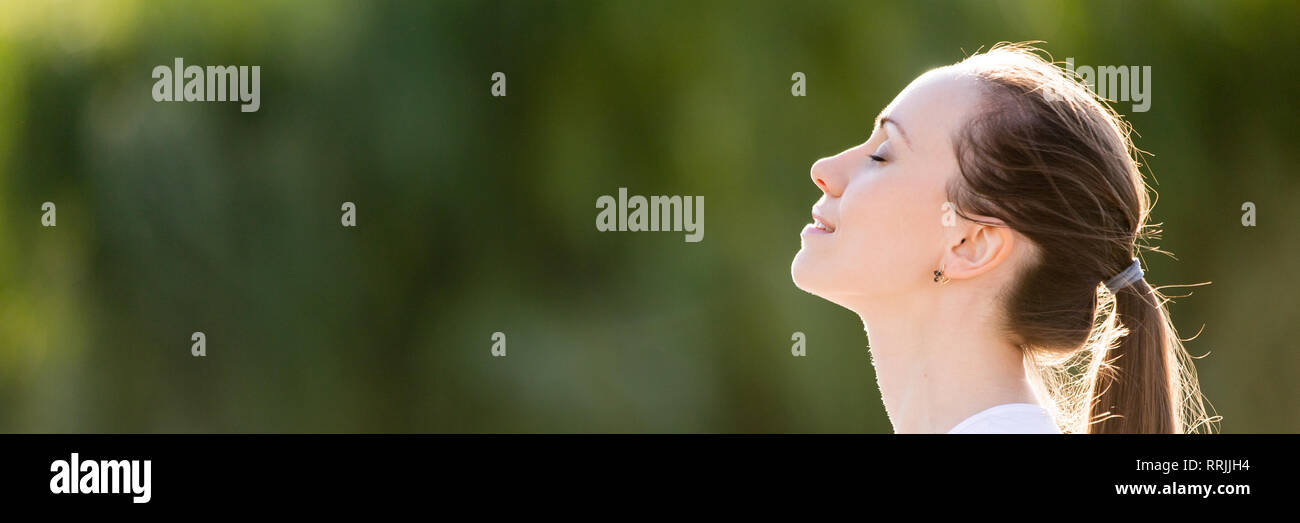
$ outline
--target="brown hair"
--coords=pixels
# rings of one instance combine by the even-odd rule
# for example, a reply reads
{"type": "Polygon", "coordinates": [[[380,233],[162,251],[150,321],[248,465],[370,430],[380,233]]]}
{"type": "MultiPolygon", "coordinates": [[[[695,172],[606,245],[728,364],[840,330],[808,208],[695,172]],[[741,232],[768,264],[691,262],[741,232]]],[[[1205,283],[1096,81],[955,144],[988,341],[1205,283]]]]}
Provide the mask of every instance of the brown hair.
{"type": "Polygon", "coordinates": [[[961,175],[947,188],[957,214],[996,217],[1030,240],[1034,256],[1002,299],[1007,334],[1022,347],[1035,388],[1049,398],[1058,423],[1066,433],[1184,433],[1212,427],[1206,413],[1194,366],[1173,327],[1164,304],[1168,299],[1143,279],[1112,294],[1102,283],[1128,267],[1140,249],[1147,240],[1158,238],[1159,229],[1147,223],[1151,204],[1138,162],[1141,152],[1131,142],[1129,125],[1104,101],[1044,57],[1030,44],[1001,44],[952,66],[974,77],[984,91],[981,108],[953,139],[961,175]]]}

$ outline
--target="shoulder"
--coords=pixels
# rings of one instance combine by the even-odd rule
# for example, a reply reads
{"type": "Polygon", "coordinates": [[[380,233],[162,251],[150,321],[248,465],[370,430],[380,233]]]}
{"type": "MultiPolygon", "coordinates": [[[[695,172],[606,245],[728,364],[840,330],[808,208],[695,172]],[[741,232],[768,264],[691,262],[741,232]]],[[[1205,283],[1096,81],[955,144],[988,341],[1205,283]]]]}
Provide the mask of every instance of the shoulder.
{"type": "Polygon", "coordinates": [[[1050,414],[1040,406],[1026,403],[999,405],[982,411],[966,419],[947,432],[949,434],[1060,434],[1060,431],[1050,414]]]}

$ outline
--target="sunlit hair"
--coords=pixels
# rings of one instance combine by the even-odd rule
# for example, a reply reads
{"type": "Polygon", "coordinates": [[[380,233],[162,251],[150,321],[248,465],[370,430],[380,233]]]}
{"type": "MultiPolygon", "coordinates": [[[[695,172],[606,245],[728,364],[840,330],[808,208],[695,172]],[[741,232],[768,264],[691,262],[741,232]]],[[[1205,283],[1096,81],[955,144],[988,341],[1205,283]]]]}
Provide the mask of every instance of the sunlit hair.
{"type": "Polygon", "coordinates": [[[953,138],[961,174],[946,189],[958,215],[996,217],[1031,241],[1032,258],[1001,300],[1006,334],[1022,347],[1035,389],[1051,401],[1050,409],[1064,433],[1172,433],[1213,432],[1217,418],[1208,418],[1192,359],[1174,330],[1165,306],[1167,298],[1143,279],[1112,294],[1101,284],[1127,267],[1142,249],[1159,250],[1145,243],[1158,237],[1160,230],[1147,223],[1151,204],[1138,161],[1143,153],[1132,145],[1129,125],[1104,101],[1031,45],[1002,43],[951,66],[977,79],[984,92],[977,114],[953,138]]]}

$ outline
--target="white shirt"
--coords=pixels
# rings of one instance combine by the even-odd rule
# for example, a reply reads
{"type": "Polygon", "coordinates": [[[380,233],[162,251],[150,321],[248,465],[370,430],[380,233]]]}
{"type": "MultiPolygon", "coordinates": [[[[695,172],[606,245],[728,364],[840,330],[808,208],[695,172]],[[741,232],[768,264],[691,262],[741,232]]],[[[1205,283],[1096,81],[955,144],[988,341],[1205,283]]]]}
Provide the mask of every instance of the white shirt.
{"type": "Polygon", "coordinates": [[[947,434],[1062,434],[1050,414],[1039,405],[1027,403],[1010,403],[992,407],[973,415],[949,430],[947,434]]]}

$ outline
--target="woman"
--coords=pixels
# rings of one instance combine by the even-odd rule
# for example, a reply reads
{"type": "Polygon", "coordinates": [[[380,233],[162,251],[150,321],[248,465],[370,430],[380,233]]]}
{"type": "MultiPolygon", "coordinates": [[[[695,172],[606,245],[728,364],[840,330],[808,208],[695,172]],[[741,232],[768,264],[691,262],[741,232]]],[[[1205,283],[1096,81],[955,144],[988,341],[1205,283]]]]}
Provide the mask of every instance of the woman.
{"type": "Polygon", "coordinates": [[[989,51],[919,76],[882,111],[868,141],[813,164],[810,175],[822,192],[791,268],[796,286],[856,312],[864,324],[886,411],[897,433],[1185,433],[1209,427],[1194,368],[1167,316],[1161,295],[1145,281],[1135,250],[1157,232],[1148,225],[1149,201],[1126,124],[1107,104],[1025,44],[1000,44],[989,51]]]}

